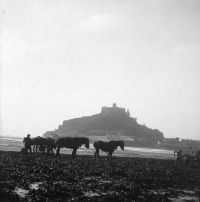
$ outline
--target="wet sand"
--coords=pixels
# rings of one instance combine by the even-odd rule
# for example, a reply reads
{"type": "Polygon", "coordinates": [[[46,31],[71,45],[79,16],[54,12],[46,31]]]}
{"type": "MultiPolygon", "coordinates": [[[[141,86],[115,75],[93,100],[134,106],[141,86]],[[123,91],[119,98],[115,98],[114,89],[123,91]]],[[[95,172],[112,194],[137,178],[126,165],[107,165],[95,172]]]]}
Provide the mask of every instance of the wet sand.
{"type": "Polygon", "coordinates": [[[193,163],[191,168],[177,168],[173,160],[169,159],[161,159],[134,157],[113,157],[113,159],[108,159],[104,156],[96,158],[90,155],[79,155],[74,160],[69,154],[62,154],[58,157],[54,156],[48,156],[45,154],[32,154],[24,155],[19,152],[13,151],[0,151],[0,201],[77,201],[199,201],[200,195],[200,168],[196,162],[193,163]]]}

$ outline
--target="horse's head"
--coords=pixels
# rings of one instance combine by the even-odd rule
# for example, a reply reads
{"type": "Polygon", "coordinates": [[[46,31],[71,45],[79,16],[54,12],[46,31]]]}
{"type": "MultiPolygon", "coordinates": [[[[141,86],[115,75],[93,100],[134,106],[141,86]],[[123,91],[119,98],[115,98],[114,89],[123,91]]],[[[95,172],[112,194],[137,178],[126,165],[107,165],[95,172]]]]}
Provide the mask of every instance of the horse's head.
{"type": "Polygon", "coordinates": [[[122,151],[123,149],[124,151],[124,142],[123,141],[119,141],[119,145],[122,151]]]}
{"type": "Polygon", "coordinates": [[[85,138],[85,147],[88,148],[89,148],[89,139],[87,138],[85,138]]]}

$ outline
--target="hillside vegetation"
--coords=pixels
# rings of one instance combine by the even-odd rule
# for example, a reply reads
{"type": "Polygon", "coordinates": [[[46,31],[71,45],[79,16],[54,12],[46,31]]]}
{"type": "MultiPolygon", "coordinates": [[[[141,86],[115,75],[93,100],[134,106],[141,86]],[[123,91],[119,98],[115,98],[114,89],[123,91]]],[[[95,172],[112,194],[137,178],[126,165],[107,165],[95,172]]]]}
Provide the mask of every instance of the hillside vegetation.
{"type": "Polygon", "coordinates": [[[133,144],[149,146],[152,146],[156,144],[164,138],[163,133],[157,129],[153,129],[146,127],[148,126],[138,124],[136,118],[130,117],[129,111],[127,111],[123,108],[116,107],[114,104],[113,107],[103,107],[101,113],[95,115],[84,117],[63,121],[63,124],[58,127],[55,131],[48,131],[42,136],[47,137],[55,135],[62,136],[85,136],[89,137],[94,136],[110,136],[118,138],[125,139],[129,137],[135,140],[131,143],[133,144]]]}

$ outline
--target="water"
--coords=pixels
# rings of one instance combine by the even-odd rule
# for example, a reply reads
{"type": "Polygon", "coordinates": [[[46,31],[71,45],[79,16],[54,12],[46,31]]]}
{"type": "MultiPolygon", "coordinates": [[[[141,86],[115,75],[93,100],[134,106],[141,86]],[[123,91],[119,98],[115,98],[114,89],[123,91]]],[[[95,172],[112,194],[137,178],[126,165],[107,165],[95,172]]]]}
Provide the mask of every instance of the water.
{"type": "Polygon", "coordinates": [[[31,184],[30,185],[30,189],[38,190],[40,185],[44,183],[42,182],[35,182],[31,184]]]}
{"type": "Polygon", "coordinates": [[[170,202],[188,202],[186,201],[191,202],[199,202],[200,201],[198,197],[192,196],[177,196],[179,197],[174,198],[176,197],[170,197],[168,198],[170,202]]]}
{"type": "Polygon", "coordinates": [[[0,136],[0,141],[15,141],[22,142],[23,138],[17,137],[12,137],[0,136]]]}
{"type": "Polygon", "coordinates": [[[16,187],[14,192],[21,198],[23,198],[27,197],[27,196],[29,192],[30,191],[22,188],[16,187]]]}
{"type": "Polygon", "coordinates": [[[172,191],[178,195],[175,197],[167,197],[167,199],[171,202],[187,202],[187,201],[198,202],[200,201],[198,196],[197,198],[195,191],[193,190],[184,190],[178,189],[171,188],[167,189],[163,189],[149,190],[149,192],[153,193],[155,195],[162,195],[164,196],[165,194],[170,195],[170,194],[172,191]]]}
{"type": "MultiPolygon", "coordinates": [[[[167,194],[169,196],[172,191],[177,194],[176,197],[167,197],[169,201],[173,202],[190,201],[198,202],[200,201],[196,194],[194,190],[184,190],[178,189],[171,188],[167,189],[162,189],[148,190],[148,192],[153,194],[154,195],[161,195],[163,196],[167,194]]],[[[15,188],[14,193],[18,195],[19,197],[23,199],[27,198],[30,190],[36,190],[40,189],[40,185],[44,183],[42,182],[35,182],[31,184],[30,183],[29,190],[18,187],[15,188]]],[[[110,194],[110,192],[107,193],[99,191],[93,191],[89,190],[91,191],[84,192],[84,196],[90,198],[95,197],[99,197],[101,196],[110,194]]],[[[93,181],[97,182],[100,187],[102,183],[104,184],[111,183],[111,181],[99,180],[98,178],[92,177],[88,177],[83,180],[89,181],[93,181]]],[[[62,184],[62,181],[61,182],[62,184]]]]}
{"type": "Polygon", "coordinates": [[[175,153],[171,150],[157,149],[147,148],[133,147],[125,147],[125,150],[136,151],[150,153],[154,152],[152,153],[159,153],[170,154],[175,153]]]}
{"type": "Polygon", "coordinates": [[[88,191],[90,192],[85,192],[84,196],[89,197],[101,196],[100,195],[100,194],[96,192],[88,191]]]}
{"type": "Polygon", "coordinates": [[[33,190],[38,190],[40,187],[39,186],[44,183],[40,182],[35,182],[31,184],[30,183],[29,190],[18,187],[15,188],[14,193],[16,194],[21,198],[26,198],[28,196],[29,192],[29,191],[35,189],[33,190]]]}

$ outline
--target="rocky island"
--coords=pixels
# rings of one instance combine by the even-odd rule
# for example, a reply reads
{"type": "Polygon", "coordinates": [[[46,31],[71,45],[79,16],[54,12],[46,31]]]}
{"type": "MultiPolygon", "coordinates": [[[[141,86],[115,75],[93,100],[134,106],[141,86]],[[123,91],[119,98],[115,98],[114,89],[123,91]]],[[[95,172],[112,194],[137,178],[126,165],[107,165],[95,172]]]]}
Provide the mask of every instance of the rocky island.
{"type": "Polygon", "coordinates": [[[101,140],[123,140],[127,146],[138,146],[155,147],[158,143],[163,141],[164,137],[163,133],[157,129],[151,129],[144,125],[140,125],[137,121],[137,118],[131,117],[130,112],[124,108],[118,107],[115,102],[111,107],[102,107],[101,112],[95,115],[78,118],[63,121],[63,124],[58,127],[55,131],[48,131],[42,136],[46,137],[55,136],[85,136],[89,138],[91,142],[95,141],[96,139],[101,140]]]}

